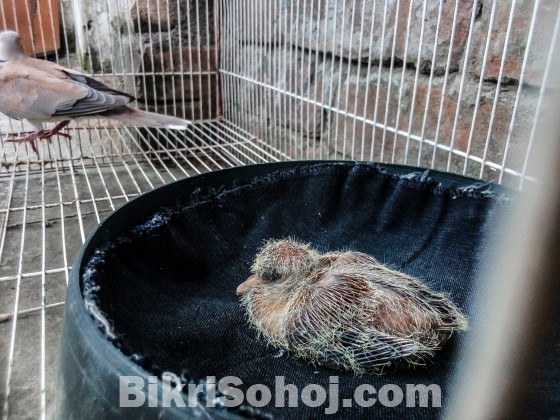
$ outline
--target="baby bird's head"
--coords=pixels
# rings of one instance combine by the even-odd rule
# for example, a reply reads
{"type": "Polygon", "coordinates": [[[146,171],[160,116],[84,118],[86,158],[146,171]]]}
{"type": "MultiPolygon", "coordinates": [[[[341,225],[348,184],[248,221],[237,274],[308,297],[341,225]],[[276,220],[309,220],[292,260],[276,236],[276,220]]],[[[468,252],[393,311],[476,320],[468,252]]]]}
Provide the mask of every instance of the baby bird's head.
{"type": "Polygon", "coordinates": [[[246,308],[249,320],[271,343],[287,348],[288,344],[286,336],[289,332],[287,328],[287,320],[294,311],[290,307],[294,297],[298,295],[311,276],[310,275],[319,264],[320,260],[320,255],[308,245],[289,239],[267,241],[258,252],[251,268],[252,275],[237,287],[237,295],[241,297],[241,302],[246,308]]]}
{"type": "Polygon", "coordinates": [[[242,295],[247,293],[258,285],[286,285],[293,282],[298,282],[307,277],[317,265],[319,261],[319,254],[307,244],[302,243],[289,239],[283,239],[281,240],[273,240],[267,241],[259,251],[251,268],[252,275],[237,288],[237,294],[242,295]]]}

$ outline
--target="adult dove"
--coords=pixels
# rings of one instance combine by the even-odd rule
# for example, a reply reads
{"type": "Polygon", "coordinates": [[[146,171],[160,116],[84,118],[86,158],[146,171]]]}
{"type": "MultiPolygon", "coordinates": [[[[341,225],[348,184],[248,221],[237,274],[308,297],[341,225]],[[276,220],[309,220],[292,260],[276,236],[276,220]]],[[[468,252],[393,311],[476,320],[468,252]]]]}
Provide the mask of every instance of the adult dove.
{"type": "Polygon", "coordinates": [[[58,133],[74,119],[98,116],[110,118],[127,124],[176,129],[183,129],[192,122],[174,117],[130,108],[127,104],[136,98],[128,94],[115,90],[96,80],[77,71],[65,68],[55,63],[44,60],[30,58],[25,55],[23,46],[19,33],[12,31],[2,31],[0,35],[0,112],[16,120],[27,119],[37,131],[26,133],[20,137],[13,137],[6,140],[13,142],[29,142],[36,152],[34,139],[48,139],[57,134],[70,137],[67,133],[58,133]],[[59,122],[51,129],[46,131],[42,125],[46,122],[59,122]]]}

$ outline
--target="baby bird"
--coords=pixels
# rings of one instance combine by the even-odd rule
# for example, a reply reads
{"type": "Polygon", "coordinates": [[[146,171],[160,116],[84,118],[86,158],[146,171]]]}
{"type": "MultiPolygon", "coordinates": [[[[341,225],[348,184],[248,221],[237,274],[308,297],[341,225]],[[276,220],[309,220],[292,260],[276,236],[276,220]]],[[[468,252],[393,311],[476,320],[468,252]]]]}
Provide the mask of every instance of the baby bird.
{"type": "Polygon", "coordinates": [[[288,239],[267,241],[258,253],[251,269],[253,274],[236,289],[247,312],[249,321],[271,344],[288,350],[294,354],[318,364],[359,373],[382,373],[390,364],[420,365],[445,343],[454,330],[466,330],[467,320],[458,308],[444,295],[432,291],[417,279],[385,267],[369,255],[357,252],[332,252],[321,254],[307,244],[288,239]]]}

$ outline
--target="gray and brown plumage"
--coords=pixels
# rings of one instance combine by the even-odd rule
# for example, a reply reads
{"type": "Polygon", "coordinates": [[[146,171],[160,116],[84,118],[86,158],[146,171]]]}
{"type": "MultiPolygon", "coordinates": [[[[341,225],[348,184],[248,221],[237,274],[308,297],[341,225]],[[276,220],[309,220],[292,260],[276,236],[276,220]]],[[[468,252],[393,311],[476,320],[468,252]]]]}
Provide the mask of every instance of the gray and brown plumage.
{"type": "Polygon", "coordinates": [[[321,254],[306,244],[288,239],[267,242],[259,251],[252,267],[253,275],[236,288],[246,309],[250,323],[272,344],[318,364],[360,373],[370,372],[381,373],[391,364],[420,364],[442,346],[455,330],[466,330],[467,322],[460,310],[443,294],[432,291],[417,279],[383,266],[371,256],[357,252],[332,252],[321,254]]]}
{"type": "Polygon", "coordinates": [[[36,130],[19,137],[12,137],[7,141],[18,142],[30,142],[35,151],[34,139],[49,139],[56,133],[70,138],[69,134],[59,133],[73,119],[101,116],[113,119],[128,124],[162,128],[185,129],[191,122],[178,118],[130,108],[127,104],[135,99],[130,95],[113,89],[96,80],[77,71],[65,68],[53,62],[30,58],[25,55],[23,45],[18,33],[11,31],[0,32],[0,112],[17,120],[27,119],[36,130]],[[43,130],[43,122],[59,122],[50,130],[43,130]]]}

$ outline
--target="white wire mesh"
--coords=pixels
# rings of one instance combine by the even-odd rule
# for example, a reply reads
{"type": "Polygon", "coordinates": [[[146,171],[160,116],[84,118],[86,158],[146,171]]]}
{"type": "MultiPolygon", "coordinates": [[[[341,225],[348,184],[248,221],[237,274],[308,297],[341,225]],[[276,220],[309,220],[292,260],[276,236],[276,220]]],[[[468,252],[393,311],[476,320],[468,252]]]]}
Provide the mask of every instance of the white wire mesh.
{"type": "Polygon", "coordinates": [[[460,173],[517,187],[531,174],[524,173],[524,158],[530,154],[528,139],[543,76],[545,57],[553,35],[554,18],[558,11],[558,2],[468,2],[376,1],[303,0],[286,3],[278,0],[252,6],[250,0],[236,3],[222,2],[221,67],[224,116],[295,158],[328,158],[361,159],[416,165],[460,173]]]}
{"type": "Polygon", "coordinates": [[[557,79],[547,60],[559,10],[558,1],[538,0],[534,2],[383,0],[204,1],[162,0],[45,0],[34,2],[0,1],[0,26],[17,30],[27,38],[29,53],[90,74],[110,86],[137,96],[140,107],[197,121],[186,133],[140,127],[122,127],[100,118],[72,124],[71,138],[38,143],[38,154],[26,144],[6,143],[6,134],[30,129],[27,124],[7,119],[0,119],[0,349],[0,408],[5,418],[44,417],[53,411],[58,342],[62,320],[62,305],[73,258],[91,230],[108,214],[136,196],[171,181],[202,172],[241,165],[291,159],[350,159],[384,161],[441,169],[518,187],[531,178],[526,166],[535,138],[544,87],[557,88],[557,79]]]}

